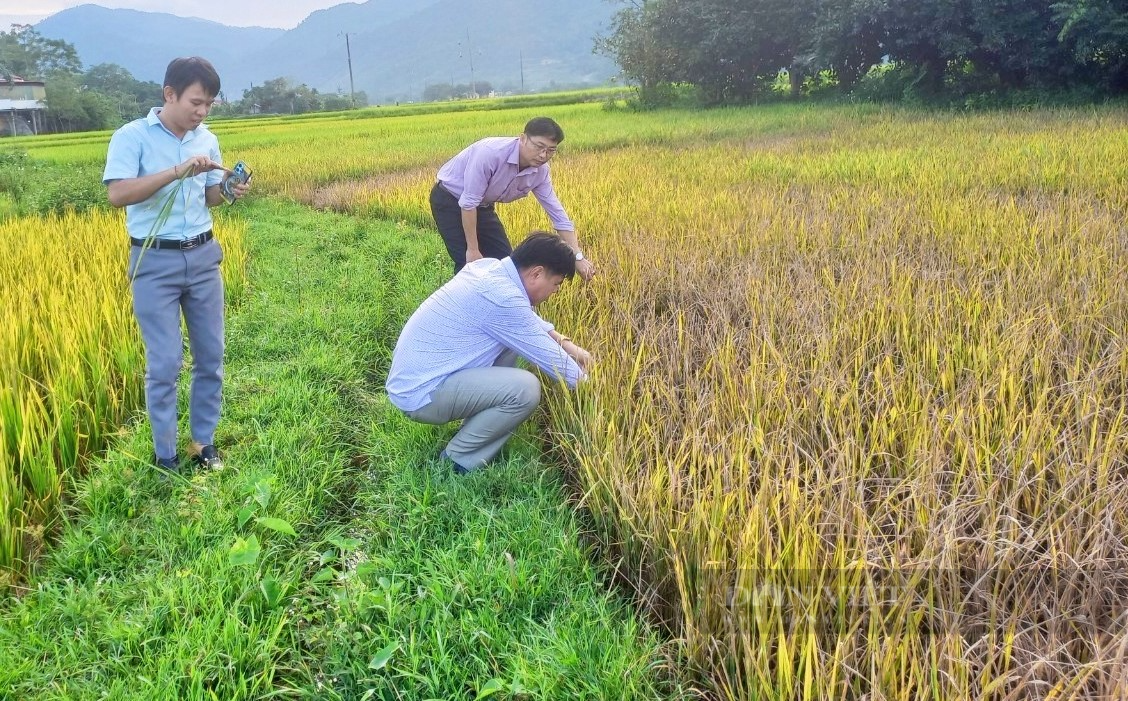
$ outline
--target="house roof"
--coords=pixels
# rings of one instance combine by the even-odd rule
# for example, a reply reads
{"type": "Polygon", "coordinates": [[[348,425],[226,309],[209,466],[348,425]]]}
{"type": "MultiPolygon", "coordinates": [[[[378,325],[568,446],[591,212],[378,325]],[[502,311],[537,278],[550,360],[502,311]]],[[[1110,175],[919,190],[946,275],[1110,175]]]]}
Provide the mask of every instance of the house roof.
{"type": "Polygon", "coordinates": [[[41,81],[26,80],[19,76],[13,74],[9,76],[1,72],[0,73],[0,84],[14,84],[37,85],[43,86],[45,82],[41,81]],[[12,81],[7,80],[10,77],[12,81]]]}

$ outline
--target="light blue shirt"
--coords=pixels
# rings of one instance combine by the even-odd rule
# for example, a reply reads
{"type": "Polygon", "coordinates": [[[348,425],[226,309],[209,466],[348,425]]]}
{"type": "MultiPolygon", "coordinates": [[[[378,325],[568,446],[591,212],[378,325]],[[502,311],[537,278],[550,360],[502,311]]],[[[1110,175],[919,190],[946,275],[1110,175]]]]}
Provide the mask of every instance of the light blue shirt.
{"type": "Polygon", "coordinates": [[[468,210],[484,205],[512,202],[532,193],[549,217],[556,231],[574,231],[574,225],[567,215],[554,190],[548,163],[538,167],[520,168],[519,159],[520,137],[489,137],[471,144],[440,168],[437,179],[447,191],[459,200],[460,209],[468,210]]]}
{"type": "MultiPolygon", "coordinates": [[[[104,183],[144,176],[172,168],[193,156],[203,155],[218,163],[222,162],[217,138],[202,124],[179,139],[168,130],[158,118],[161,108],[153,108],[147,117],[135,120],[119,128],[111,137],[103,179],[104,183]]],[[[212,229],[212,218],[205,199],[205,188],[221,183],[224,173],[218,169],[167,184],[146,201],[126,206],[126,227],[131,238],[144,239],[153,234],[162,239],[183,240],[212,229]],[[171,196],[171,210],[160,230],[154,233],[154,227],[171,196]]]]}
{"type": "Polygon", "coordinates": [[[396,344],[386,384],[389,400],[402,411],[415,411],[430,403],[432,392],[451,374],[465,369],[491,367],[505,349],[511,349],[550,375],[563,378],[569,387],[574,387],[585,375],[580,367],[548,333],[554,327],[536,314],[512,260],[508,257],[501,260],[486,258],[470,262],[452,279],[431,295],[409,318],[396,344]]]}

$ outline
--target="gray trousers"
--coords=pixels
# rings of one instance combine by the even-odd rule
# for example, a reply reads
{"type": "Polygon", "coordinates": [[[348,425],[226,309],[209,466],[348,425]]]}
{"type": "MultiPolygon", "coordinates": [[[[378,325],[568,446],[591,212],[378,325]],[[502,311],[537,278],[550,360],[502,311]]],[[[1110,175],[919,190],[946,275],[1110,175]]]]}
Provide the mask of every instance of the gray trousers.
{"type": "Polygon", "coordinates": [[[451,374],[432,394],[432,401],[420,409],[406,413],[409,418],[418,422],[437,425],[464,418],[461,428],[444,449],[446,454],[459,465],[469,470],[478,469],[490,461],[501,449],[512,433],[538,407],[541,391],[539,378],[527,370],[506,366],[515,362],[516,356],[506,352],[494,367],[469,369],[451,374]]]}
{"type": "Polygon", "coordinates": [[[131,247],[128,271],[132,276],[133,309],[144,341],[146,361],[145,385],[147,409],[151,425],[155,453],[158,458],[173,458],[177,451],[177,381],[183,364],[182,315],[186,324],[193,361],[190,395],[190,432],[193,440],[205,444],[213,444],[221,406],[224,349],[224,291],[220,270],[223,253],[214,239],[194,249],[182,250],[131,247]]]}

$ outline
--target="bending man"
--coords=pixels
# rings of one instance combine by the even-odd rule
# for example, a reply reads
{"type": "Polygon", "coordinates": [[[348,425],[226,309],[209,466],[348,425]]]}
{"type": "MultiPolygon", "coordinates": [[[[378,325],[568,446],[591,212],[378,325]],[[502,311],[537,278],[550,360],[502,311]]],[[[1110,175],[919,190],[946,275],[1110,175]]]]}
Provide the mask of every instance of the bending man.
{"type": "Polygon", "coordinates": [[[531,192],[545,210],[555,230],[569,245],[576,261],[576,270],[586,282],[594,273],[594,265],[584,257],[574,226],[556,196],[551,180],[548,163],[565,137],[563,131],[555,121],[543,116],[529,121],[519,137],[491,137],[475,142],[442,166],[430,195],[431,210],[441,236],[453,262],[455,275],[467,263],[482,258],[505,258],[512,250],[505,229],[495,211],[495,204],[511,202],[524,197],[531,192]]]}
{"type": "Polygon", "coordinates": [[[460,419],[465,421],[442,453],[459,475],[485,466],[499,451],[515,429],[534,411],[540,400],[540,382],[530,371],[515,367],[517,356],[525,358],[544,372],[561,378],[573,389],[583,377],[592,357],[588,352],[554,330],[553,326],[539,317],[533,309],[557,291],[564,280],[574,276],[576,265],[573,249],[558,236],[545,232],[534,232],[507,257],[472,262],[423,302],[406,323],[395,347],[386,386],[390,401],[414,421],[437,425],[460,419]]]}

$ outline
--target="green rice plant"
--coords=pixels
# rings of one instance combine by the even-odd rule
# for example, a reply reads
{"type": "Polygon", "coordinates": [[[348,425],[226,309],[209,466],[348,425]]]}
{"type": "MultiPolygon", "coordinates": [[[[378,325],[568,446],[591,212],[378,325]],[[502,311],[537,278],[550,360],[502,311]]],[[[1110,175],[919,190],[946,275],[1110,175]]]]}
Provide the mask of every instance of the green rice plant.
{"type": "MultiPolygon", "coordinates": [[[[103,448],[108,433],[143,405],[143,353],[131,310],[127,273],[128,247],[123,244],[123,218],[119,212],[96,212],[16,218],[0,223],[0,240],[11,254],[0,263],[0,327],[0,377],[4,378],[0,401],[0,443],[4,457],[0,465],[0,564],[10,585],[35,558],[58,519],[61,496],[88,455],[103,448]]],[[[225,248],[224,277],[234,297],[242,289],[246,263],[245,224],[222,215],[216,230],[225,248]]]]}

